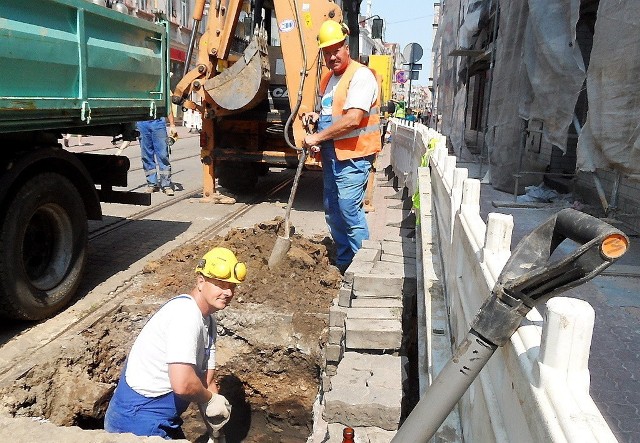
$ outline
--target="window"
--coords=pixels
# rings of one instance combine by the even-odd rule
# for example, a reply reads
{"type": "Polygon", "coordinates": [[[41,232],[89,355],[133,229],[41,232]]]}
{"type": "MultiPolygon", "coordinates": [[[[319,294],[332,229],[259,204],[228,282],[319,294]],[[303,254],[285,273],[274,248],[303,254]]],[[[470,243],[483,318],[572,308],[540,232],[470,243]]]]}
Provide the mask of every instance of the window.
{"type": "Polygon", "coordinates": [[[145,11],[147,10],[147,0],[137,0],[137,3],[138,9],[145,11]]]}
{"type": "Polygon", "coordinates": [[[189,10],[187,2],[187,0],[181,0],[181,19],[180,17],[181,22],[180,22],[182,26],[187,27],[188,27],[189,23],[189,10]]]}

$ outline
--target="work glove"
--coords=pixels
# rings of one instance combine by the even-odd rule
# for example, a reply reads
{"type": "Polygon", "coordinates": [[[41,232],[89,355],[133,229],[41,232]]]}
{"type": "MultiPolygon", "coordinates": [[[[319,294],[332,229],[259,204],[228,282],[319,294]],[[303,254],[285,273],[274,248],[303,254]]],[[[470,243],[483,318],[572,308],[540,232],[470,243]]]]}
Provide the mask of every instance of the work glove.
{"type": "Polygon", "coordinates": [[[201,404],[201,411],[203,411],[204,418],[212,429],[214,431],[218,431],[229,421],[231,410],[231,406],[225,397],[219,394],[214,393],[209,401],[205,404],[201,404]]]}

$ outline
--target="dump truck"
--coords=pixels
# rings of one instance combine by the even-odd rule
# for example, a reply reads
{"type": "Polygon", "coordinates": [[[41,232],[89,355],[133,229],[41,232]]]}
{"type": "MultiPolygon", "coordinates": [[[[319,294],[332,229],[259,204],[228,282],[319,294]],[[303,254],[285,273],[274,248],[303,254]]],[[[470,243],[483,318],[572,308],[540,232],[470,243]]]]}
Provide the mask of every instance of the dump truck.
{"type": "Polygon", "coordinates": [[[141,193],[117,191],[113,187],[126,186],[130,160],[122,156],[69,152],[59,142],[63,134],[111,136],[128,140],[135,140],[135,122],[166,116],[169,104],[168,81],[169,57],[167,24],[138,19],[84,0],[3,0],[0,4],[0,150],[0,315],[21,319],[38,320],[53,315],[73,298],[83,273],[87,254],[88,220],[101,220],[101,202],[150,205],[150,197],[141,193]]]}
{"type": "MultiPolygon", "coordinates": [[[[217,201],[216,184],[236,193],[252,191],[260,176],[267,172],[271,166],[296,167],[306,130],[301,118],[304,113],[314,110],[319,79],[324,68],[317,42],[318,29],[326,19],[342,22],[342,9],[332,0],[278,0],[268,1],[228,0],[221,2],[212,2],[209,8],[205,31],[200,38],[194,68],[187,72],[173,91],[172,102],[182,107],[200,112],[202,116],[201,145],[201,158],[203,169],[204,200],[217,201]],[[199,95],[199,100],[191,100],[193,93],[199,95]]],[[[203,17],[205,0],[197,0],[193,16],[195,31],[203,17]]],[[[306,169],[320,169],[320,163],[310,156],[305,162],[306,169]]],[[[194,33],[187,54],[186,67],[190,64],[196,37],[194,33]]]]}

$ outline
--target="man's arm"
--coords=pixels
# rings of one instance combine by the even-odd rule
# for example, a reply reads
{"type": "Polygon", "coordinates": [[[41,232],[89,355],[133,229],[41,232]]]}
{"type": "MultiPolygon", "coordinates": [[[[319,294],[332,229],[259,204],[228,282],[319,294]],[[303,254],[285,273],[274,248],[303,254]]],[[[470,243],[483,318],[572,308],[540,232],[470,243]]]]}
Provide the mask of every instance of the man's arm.
{"type": "MultiPolygon", "coordinates": [[[[213,392],[213,386],[217,390],[214,383],[208,390],[196,373],[194,365],[182,363],[170,363],[168,366],[169,377],[172,389],[175,394],[189,401],[200,403],[206,403],[211,399],[213,392]]],[[[209,373],[207,373],[207,380],[209,380],[209,373]]]]}
{"type": "Polygon", "coordinates": [[[172,106],[169,106],[168,120],[170,127],[170,132],[175,134],[176,130],[174,116],[172,110],[172,106]]]}
{"type": "Polygon", "coordinates": [[[208,369],[206,373],[206,386],[208,390],[214,393],[218,393],[218,387],[215,381],[215,375],[216,373],[214,369],[208,369]]]}
{"type": "Polygon", "coordinates": [[[349,133],[358,127],[365,114],[364,110],[357,108],[350,108],[340,119],[321,131],[317,133],[307,135],[304,140],[304,145],[308,147],[320,145],[321,142],[334,139],[341,136],[349,133]]]}

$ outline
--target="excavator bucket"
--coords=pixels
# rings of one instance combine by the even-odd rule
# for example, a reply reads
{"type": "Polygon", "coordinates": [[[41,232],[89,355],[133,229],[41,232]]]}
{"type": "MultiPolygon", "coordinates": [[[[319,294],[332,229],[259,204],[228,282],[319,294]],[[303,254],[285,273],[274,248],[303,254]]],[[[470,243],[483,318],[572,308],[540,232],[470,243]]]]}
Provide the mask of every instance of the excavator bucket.
{"type": "Polygon", "coordinates": [[[267,97],[267,92],[270,79],[270,72],[267,48],[266,31],[262,29],[257,31],[240,59],[227,69],[204,83],[204,88],[213,100],[213,108],[215,116],[221,116],[233,114],[253,108],[267,97]]]}

